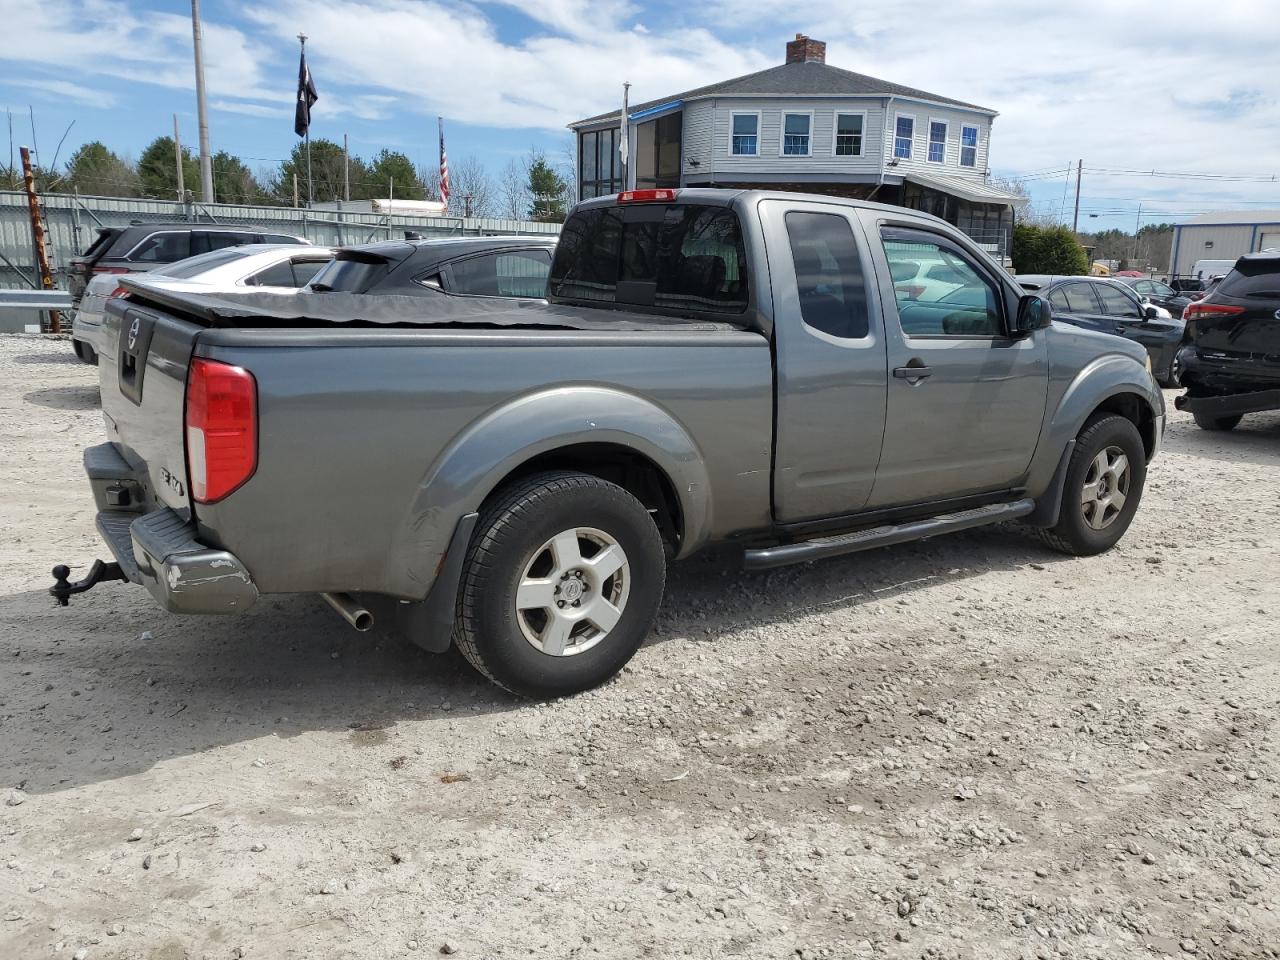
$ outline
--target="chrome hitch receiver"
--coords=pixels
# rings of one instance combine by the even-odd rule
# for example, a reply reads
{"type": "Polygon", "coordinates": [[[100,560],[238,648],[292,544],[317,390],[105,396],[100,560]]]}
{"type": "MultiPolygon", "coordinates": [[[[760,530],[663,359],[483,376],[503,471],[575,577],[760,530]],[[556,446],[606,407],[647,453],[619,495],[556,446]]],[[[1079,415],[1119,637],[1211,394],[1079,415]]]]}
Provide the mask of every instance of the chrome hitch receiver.
{"type": "Polygon", "coordinates": [[[117,562],[105,563],[99,559],[94,561],[86,578],[73,583],[68,581],[71,568],[60,563],[51,570],[56,583],[48,589],[58,605],[65,607],[69,605],[69,599],[72,594],[85,592],[99,583],[117,580],[127,582],[128,578],[117,562]]]}

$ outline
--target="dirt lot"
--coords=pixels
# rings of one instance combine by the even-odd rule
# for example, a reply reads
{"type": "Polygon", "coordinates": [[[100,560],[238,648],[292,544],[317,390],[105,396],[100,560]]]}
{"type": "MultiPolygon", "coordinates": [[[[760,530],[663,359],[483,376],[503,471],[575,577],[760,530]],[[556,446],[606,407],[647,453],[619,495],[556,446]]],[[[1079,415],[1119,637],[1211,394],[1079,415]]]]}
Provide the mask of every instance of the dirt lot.
{"type": "Polygon", "coordinates": [[[1018,527],[993,529],[750,577],[694,562],[674,571],[657,633],[617,682],[566,703],[518,703],[478,680],[456,656],[432,657],[389,638],[355,634],[315,597],[273,599],[241,619],[184,619],[158,612],[142,590],[113,583],[59,610],[45,594],[51,565],[100,557],[79,450],[101,438],[95,371],[75,361],[66,342],[0,336],[0,859],[0,958],[383,958],[456,951],[460,957],[1216,957],[1280,956],[1280,769],[1276,717],[1280,694],[1280,416],[1254,416],[1233,434],[1205,434],[1176,412],[1133,530],[1112,554],[1085,561],[1049,554],[1018,527]]]}

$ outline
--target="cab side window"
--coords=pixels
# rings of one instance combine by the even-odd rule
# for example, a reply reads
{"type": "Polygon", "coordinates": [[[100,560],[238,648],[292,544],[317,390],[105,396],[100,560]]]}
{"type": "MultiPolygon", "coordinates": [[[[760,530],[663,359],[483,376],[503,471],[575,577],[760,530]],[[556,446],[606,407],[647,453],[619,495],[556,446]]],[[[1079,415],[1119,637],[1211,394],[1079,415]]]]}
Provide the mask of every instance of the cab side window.
{"type": "Polygon", "coordinates": [[[881,230],[886,257],[894,265],[894,291],[902,330],[909,337],[996,337],[1005,335],[1002,292],[997,283],[985,274],[959,247],[942,237],[923,231],[886,227],[881,230]],[[916,271],[907,279],[898,283],[896,277],[907,273],[907,266],[916,263],[916,271]]]}
{"type": "Polygon", "coordinates": [[[474,256],[448,264],[448,293],[484,296],[537,298],[544,296],[551,262],[550,252],[546,250],[522,250],[474,256]]]}
{"type": "Polygon", "coordinates": [[[1100,298],[1105,315],[1118,318],[1131,319],[1138,319],[1142,318],[1142,312],[1137,301],[1119,289],[1103,284],[1098,284],[1096,292],[1100,298]]]}
{"type": "Polygon", "coordinates": [[[794,266],[802,320],[809,328],[843,339],[861,339],[869,334],[869,319],[864,275],[858,249],[849,221],[843,216],[821,213],[791,212],[786,214],[785,220],[794,266]]]}
{"type": "Polygon", "coordinates": [[[1065,302],[1065,311],[1074,314],[1097,314],[1101,311],[1091,285],[1087,283],[1077,282],[1068,284],[1061,288],[1065,302]]]}
{"type": "Polygon", "coordinates": [[[187,258],[190,254],[190,234],[186,232],[167,232],[154,234],[140,244],[128,258],[133,261],[156,263],[170,263],[187,258]]]}

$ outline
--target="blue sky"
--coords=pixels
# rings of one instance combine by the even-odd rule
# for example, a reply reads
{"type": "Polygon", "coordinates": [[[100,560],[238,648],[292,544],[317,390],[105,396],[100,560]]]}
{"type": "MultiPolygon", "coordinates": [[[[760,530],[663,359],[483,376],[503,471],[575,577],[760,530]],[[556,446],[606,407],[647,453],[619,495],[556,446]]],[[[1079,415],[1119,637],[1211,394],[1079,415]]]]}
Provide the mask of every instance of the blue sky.
{"type": "MultiPolygon", "coordinates": [[[[384,145],[434,165],[437,113],[445,116],[450,157],[478,156],[493,173],[534,145],[561,159],[570,141],[564,123],[617,106],[622,80],[633,82],[633,101],[652,99],[782,62],[784,41],[800,31],[828,42],[828,63],[998,109],[990,163],[995,176],[1026,176],[1038,211],[1055,215],[1073,186],[1064,175],[1068,162],[1086,159],[1081,228],[1132,227],[1141,202],[1144,223],[1214,209],[1280,207],[1280,169],[1280,90],[1273,58],[1280,45],[1280,5],[1266,0],[1219,0],[1209,12],[1202,3],[1168,0],[1159,6],[1090,0],[1053,5],[1017,0],[899,0],[874,6],[826,0],[711,0],[698,5],[620,0],[498,0],[466,3],[429,0],[281,0],[272,4],[203,0],[212,146],[240,155],[254,168],[285,157],[295,142],[291,127],[299,29],[309,34],[308,55],[321,96],[314,113],[313,136],[350,136],[353,152],[368,156],[384,145]],[[1104,171],[1145,171],[1200,174],[1183,180],[1104,171]]],[[[145,0],[0,0],[0,104],[15,111],[15,140],[29,141],[28,104],[35,109],[40,154],[47,163],[68,122],[75,121],[61,158],[93,138],[135,156],[152,137],[168,134],[176,111],[187,143],[196,142],[189,6],[145,0]]]]}

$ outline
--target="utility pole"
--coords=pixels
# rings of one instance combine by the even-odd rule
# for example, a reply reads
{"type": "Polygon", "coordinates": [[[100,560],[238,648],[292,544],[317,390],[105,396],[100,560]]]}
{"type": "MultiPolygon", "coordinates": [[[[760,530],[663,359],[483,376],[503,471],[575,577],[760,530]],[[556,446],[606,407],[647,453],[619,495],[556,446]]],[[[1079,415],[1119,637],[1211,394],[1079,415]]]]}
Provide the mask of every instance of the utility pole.
{"type": "Polygon", "coordinates": [[[472,217],[472,207],[473,195],[469,193],[463,196],[464,204],[464,217],[468,218],[472,217]]]}
{"type": "Polygon", "coordinates": [[[211,204],[214,200],[212,162],[212,156],[210,151],[202,43],[202,35],[199,8],[199,0],[192,0],[192,15],[199,146],[199,163],[201,183],[201,197],[203,202],[211,204]]]}
{"type": "Polygon", "coordinates": [[[185,191],[182,148],[181,144],[177,114],[173,113],[173,119],[175,152],[177,187],[177,197],[180,202],[185,200],[185,191]]]}
{"type": "MultiPolygon", "coordinates": [[[[29,150],[26,146],[20,146],[20,153],[23,170],[24,184],[27,195],[33,240],[42,287],[45,290],[54,290],[54,284],[49,262],[45,236],[34,179],[29,150]]],[[[59,311],[51,310],[49,314],[50,318],[50,333],[61,333],[61,317],[59,311]]]]}
{"type": "Polygon", "coordinates": [[[1131,259],[1136,260],[1137,258],[1138,244],[1138,234],[1140,229],[1140,225],[1142,209],[1141,203],[1139,203],[1135,227],[1133,247],[1133,251],[1131,259]]]}
{"type": "Polygon", "coordinates": [[[350,196],[349,163],[349,152],[348,135],[344,133],[344,141],[343,145],[344,157],[344,201],[349,202],[350,196]]]}
{"type": "Polygon", "coordinates": [[[299,197],[298,178],[296,172],[292,175],[293,187],[293,208],[299,208],[299,197]]]}
{"type": "Polygon", "coordinates": [[[1073,219],[1073,232],[1078,232],[1078,224],[1080,200],[1081,178],[1083,161],[1081,158],[1077,164],[1076,192],[1075,193],[1075,207],[1073,219]]]}

